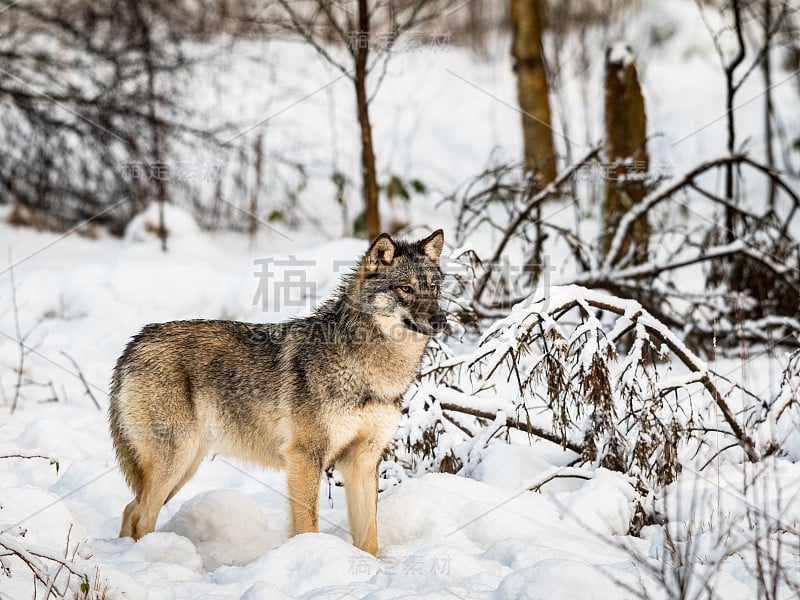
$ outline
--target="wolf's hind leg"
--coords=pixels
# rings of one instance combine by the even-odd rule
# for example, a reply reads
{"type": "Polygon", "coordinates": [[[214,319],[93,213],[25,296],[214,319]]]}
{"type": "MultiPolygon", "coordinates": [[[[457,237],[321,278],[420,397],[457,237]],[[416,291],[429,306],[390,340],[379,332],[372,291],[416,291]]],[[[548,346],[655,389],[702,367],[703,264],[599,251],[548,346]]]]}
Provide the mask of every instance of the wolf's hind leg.
{"type": "Polygon", "coordinates": [[[336,463],[336,467],[342,475],[344,480],[350,528],[353,544],[370,554],[377,555],[378,548],[377,533],[377,466],[383,450],[377,444],[362,440],[358,440],[349,447],[336,463]]]}
{"type": "Polygon", "coordinates": [[[174,497],[180,490],[196,473],[206,456],[208,450],[206,446],[201,446],[191,463],[188,466],[183,476],[173,488],[167,497],[165,503],[174,497]]]}
{"type": "Polygon", "coordinates": [[[121,527],[119,537],[133,537],[132,515],[133,511],[138,505],[138,501],[135,497],[125,508],[123,512],[121,527]]]}
{"type": "Polygon", "coordinates": [[[154,530],[160,509],[171,496],[193,475],[203,458],[199,436],[192,432],[186,431],[187,435],[177,436],[167,441],[156,441],[143,456],[141,461],[142,485],[138,500],[132,501],[125,510],[121,535],[131,535],[136,541],[154,530]]]}

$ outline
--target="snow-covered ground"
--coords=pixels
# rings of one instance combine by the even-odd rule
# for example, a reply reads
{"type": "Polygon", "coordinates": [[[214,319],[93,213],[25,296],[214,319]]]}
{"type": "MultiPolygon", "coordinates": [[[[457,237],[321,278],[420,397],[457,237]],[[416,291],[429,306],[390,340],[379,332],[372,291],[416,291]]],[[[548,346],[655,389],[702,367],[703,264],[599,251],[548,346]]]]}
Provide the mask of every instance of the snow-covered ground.
{"type": "MultiPolygon", "coordinates": [[[[622,475],[605,470],[581,472],[592,479],[560,478],[547,483],[540,494],[529,490],[575,458],[544,440],[530,445],[491,444],[467,475],[431,474],[405,481],[380,495],[379,507],[380,555],[376,559],[350,546],[343,489],[322,484],[321,533],[288,540],[284,477],[280,474],[212,455],[193,480],[162,509],[157,531],[137,543],[117,538],[121,512],[131,496],[116,465],[106,423],[106,386],[114,361],[129,336],[147,322],[192,317],[225,317],[251,320],[284,318],[304,307],[265,314],[255,300],[253,260],[267,254],[267,248],[249,248],[246,238],[200,233],[188,228],[176,233],[166,256],[152,237],[146,242],[59,236],[2,226],[3,238],[13,250],[14,270],[20,327],[26,343],[22,390],[15,413],[9,414],[19,356],[12,309],[6,300],[0,324],[0,363],[3,392],[0,454],[38,454],[58,460],[58,470],[45,459],[0,459],[0,526],[7,536],[23,527],[26,542],[63,556],[68,538],[80,568],[108,587],[110,597],[143,598],[243,597],[248,598],[543,598],[617,598],[627,594],[617,585],[644,586],[652,598],[664,591],[648,577],[639,560],[663,556],[663,535],[658,527],[646,529],[645,539],[626,536],[635,490],[622,475]],[[76,362],[102,410],[96,409],[69,357],[76,362]]],[[[719,476],[706,473],[698,486],[682,480],[674,504],[686,529],[713,518],[715,505],[729,516],[741,508],[741,473],[731,468],[719,476]],[[705,494],[702,516],[690,501],[698,493],[705,494]]],[[[780,460],[770,485],[778,485],[763,505],[790,524],[800,520],[796,497],[800,466],[780,460]]],[[[333,289],[332,260],[350,260],[364,249],[364,241],[344,240],[298,251],[298,259],[316,259],[320,296],[333,289]]],[[[729,559],[718,572],[714,588],[724,598],[751,598],[755,584],[743,565],[729,559]]],[[[0,579],[0,598],[28,598],[31,581],[20,564],[13,564],[12,577],[0,579]]],[[[3,298],[9,300],[11,280],[5,272],[3,298]]]]}
{"type": "MultiPolygon", "coordinates": [[[[436,473],[403,483],[383,494],[380,503],[380,557],[374,558],[350,546],[343,488],[322,486],[321,533],[286,541],[287,522],[284,477],[277,473],[211,456],[195,478],[162,511],[157,532],[136,543],[117,539],[121,511],[131,496],[116,466],[103,411],[95,408],[66,353],[79,365],[89,387],[104,410],[107,404],[105,389],[115,358],[129,336],[148,321],[194,317],[264,318],[261,307],[253,304],[256,287],[252,260],[261,254],[236,237],[224,239],[191,231],[174,237],[169,255],[162,255],[157,244],[105,239],[99,242],[71,236],[14,268],[22,334],[39,324],[26,338],[24,383],[16,412],[8,414],[14,390],[17,353],[12,313],[4,311],[1,331],[4,399],[0,454],[41,454],[58,460],[58,470],[45,459],[0,459],[0,523],[4,531],[17,524],[27,530],[26,541],[61,554],[69,538],[85,569],[97,566],[104,585],[129,597],[237,597],[259,598],[396,596],[481,598],[495,592],[511,599],[534,582],[552,590],[571,588],[575,598],[614,587],[600,575],[608,568],[621,578],[636,573],[626,554],[603,539],[602,534],[624,534],[630,517],[632,490],[620,475],[606,471],[584,485],[552,485],[561,492],[552,499],[523,490],[545,471],[574,458],[554,448],[494,446],[471,478],[436,473]],[[588,575],[581,586],[568,585],[573,565],[588,575]]],[[[18,262],[59,237],[3,227],[4,238],[14,249],[13,260],[18,262]]],[[[323,261],[350,260],[363,249],[363,241],[346,240],[307,250],[306,256],[323,261]]],[[[1,597],[22,598],[30,594],[30,583],[17,565],[12,579],[2,579],[1,597]]],[[[320,276],[320,294],[327,294],[337,281],[320,276]]],[[[296,310],[290,308],[268,318],[284,318],[296,310]]]]}
{"type": "MultiPolygon", "coordinates": [[[[284,475],[216,456],[209,457],[193,480],[162,509],[156,532],[135,543],[117,538],[121,513],[131,495],[116,465],[106,422],[107,388],[113,365],[128,338],[146,323],[187,318],[226,318],[272,322],[303,312],[335,288],[341,269],[365,249],[365,242],[349,238],[327,241],[315,227],[288,231],[282,224],[263,228],[256,237],[202,233],[180,209],[167,213],[170,251],[164,254],[140,219],[124,239],[38,233],[0,223],[0,247],[9,254],[0,263],[0,456],[22,454],[53,458],[0,458],[0,534],[61,557],[75,553],[75,565],[112,598],[536,598],[622,598],[640,589],[646,597],[667,597],[666,589],[652,577],[665,562],[665,528],[649,525],[638,538],[627,535],[637,492],[618,472],[584,469],[569,478],[573,455],[545,442],[488,445],[477,466],[460,475],[432,474],[404,481],[379,496],[379,557],[350,546],[343,488],[321,484],[320,532],[288,540],[284,475]],[[312,285],[298,302],[276,302],[274,287],[259,298],[256,259],[273,259],[276,270],[301,264],[312,285]],[[14,414],[21,335],[24,339],[22,383],[14,414]]],[[[485,62],[456,47],[402,53],[393,63],[372,108],[380,173],[420,178],[435,192],[446,193],[484,168],[493,148],[506,159],[519,156],[521,138],[507,40],[499,40],[485,62]]],[[[332,168],[356,175],[358,168],[355,128],[350,85],[339,80],[298,104],[292,104],[337,77],[300,44],[276,44],[261,65],[253,61],[254,48],[238,45],[235,54],[219,59],[226,76],[213,93],[196,94],[199,109],[217,110],[251,124],[280,112],[265,125],[269,146],[324,173],[306,191],[328,235],[336,237],[342,228],[327,178],[332,168]]],[[[637,50],[650,120],[653,162],[676,174],[724,151],[722,77],[711,40],[691,1],[647,2],[619,31],[637,50]],[[650,43],[656,22],[667,41],[650,43]]],[[[718,536],[728,526],[728,540],[748,537],[748,511],[755,511],[795,532],[800,518],[800,464],[775,458],[759,476],[733,464],[695,474],[689,470],[665,494],[673,522],[670,538],[698,559],[699,581],[708,576],[718,597],[752,599],[758,590],[753,557],[746,549],[727,557],[718,536]]],[[[602,51],[590,71],[565,74],[565,106],[576,138],[599,137],[600,95],[592,92],[590,107],[582,107],[580,85],[600,90],[602,51]]],[[[394,208],[418,227],[453,226],[449,207],[435,207],[435,194],[414,198],[410,209],[394,208]]],[[[723,367],[748,379],[751,389],[774,391],[776,364],[764,357],[723,367]]],[[[0,599],[31,597],[32,579],[23,564],[11,560],[11,578],[0,573],[0,599]]],[[[760,103],[752,101],[737,111],[741,140],[750,139],[755,154],[761,152],[760,103]]],[[[800,570],[796,533],[779,552],[786,566],[800,570]]],[[[774,88],[776,106],[791,106],[797,95],[785,85],[774,88]]],[[[757,97],[763,86],[755,76],[740,91],[742,102],[757,97]]],[[[785,111],[783,125],[796,131],[799,114],[785,111]]],[[[477,248],[491,247],[492,239],[469,240],[477,248]]]]}

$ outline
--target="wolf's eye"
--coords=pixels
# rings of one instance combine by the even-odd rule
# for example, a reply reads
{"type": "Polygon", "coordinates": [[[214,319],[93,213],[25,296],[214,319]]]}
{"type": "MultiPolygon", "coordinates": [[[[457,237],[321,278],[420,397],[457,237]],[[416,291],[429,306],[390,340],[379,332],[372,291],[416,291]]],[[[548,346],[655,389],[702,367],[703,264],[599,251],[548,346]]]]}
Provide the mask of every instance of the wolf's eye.
{"type": "Polygon", "coordinates": [[[412,286],[406,285],[401,285],[403,286],[398,286],[398,289],[402,292],[406,294],[410,294],[414,293],[414,290],[412,286]]]}

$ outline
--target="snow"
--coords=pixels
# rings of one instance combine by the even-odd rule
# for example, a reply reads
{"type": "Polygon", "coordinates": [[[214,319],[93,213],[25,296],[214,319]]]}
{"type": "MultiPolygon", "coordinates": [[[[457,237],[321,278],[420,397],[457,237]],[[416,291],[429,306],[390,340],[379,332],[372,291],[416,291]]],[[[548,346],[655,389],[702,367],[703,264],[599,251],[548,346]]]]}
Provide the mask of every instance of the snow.
{"type": "MultiPolygon", "coordinates": [[[[149,240],[160,239],[158,235],[162,208],[157,202],[153,202],[143,211],[133,217],[126,227],[124,236],[126,240],[134,242],[144,242],[149,240]]],[[[166,202],[163,206],[163,220],[169,242],[173,242],[177,239],[185,239],[194,237],[200,229],[193,216],[186,210],[166,202]]]]}
{"type": "Polygon", "coordinates": [[[269,529],[268,520],[256,502],[251,498],[235,490],[215,490],[197,496],[184,503],[179,510],[163,527],[162,531],[173,532],[190,540],[194,545],[202,558],[203,569],[211,572],[223,564],[239,566],[249,563],[280,544],[282,537],[280,533],[269,529]],[[229,514],[236,514],[236,520],[230,519],[229,514]]]}
{"type": "MultiPolygon", "coordinates": [[[[161,510],[157,530],[136,543],[116,537],[122,510],[131,496],[115,463],[104,412],[96,409],[62,350],[74,358],[103,409],[107,404],[104,385],[127,338],[148,321],[201,316],[249,319],[280,318],[305,310],[305,305],[285,307],[282,314],[265,314],[253,300],[253,257],[319,257],[319,295],[328,294],[338,283],[327,265],[331,260],[350,260],[365,247],[363,241],[345,240],[277,255],[228,237],[196,232],[192,241],[173,246],[166,261],[156,239],[134,244],[110,238],[99,242],[72,236],[59,242],[58,252],[43,252],[15,268],[21,327],[26,332],[44,313],[54,312],[27,340],[37,352],[26,355],[26,374],[33,381],[55,381],[51,386],[24,386],[16,413],[3,418],[1,454],[41,454],[59,459],[59,471],[46,460],[0,459],[0,520],[4,537],[16,534],[15,524],[28,530],[23,540],[62,556],[71,523],[70,544],[81,547],[75,562],[88,574],[97,568],[103,585],[127,598],[218,597],[431,597],[511,597],[530,579],[555,587],[563,581],[557,568],[529,570],[542,561],[594,563],[602,555],[604,567],[613,570],[628,559],[594,531],[589,532],[571,516],[577,509],[601,532],[624,533],[622,524],[629,502],[617,483],[559,480],[541,494],[525,489],[525,482],[570,458],[550,444],[518,447],[492,441],[470,478],[440,473],[406,480],[382,493],[379,503],[380,556],[375,559],[350,545],[343,488],[334,487],[329,505],[326,484],[321,484],[321,533],[288,538],[284,475],[212,457],[202,466],[197,476],[161,510]],[[79,270],[69,268],[70,263],[86,265],[79,270]]],[[[23,257],[50,240],[51,235],[2,226],[16,253],[23,257]]],[[[2,594],[16,599],[29,593],[29,581],[17,563],[11,580],[3,580],[2,594]]],[[[13,391],[14,346],[4,337],[2,371],[5,398],[13,391]]],[[[0,330],[10,330],[7,312],[0,330]]]]}
{"type": "MultiPolygon", "coordinates": [[[[52,556],[74,555],[78,569],[98,576],[112,598],[333,598],[626,598],[622,585],[644,588],[649,598],[668,596],[642,564],[670,560],[663,525],[648,525],[639,537],[628,534],[637,493],[626,476],[600,468],[575,466],[576,454],[549,442],[512,436],[512,445],[488,436],[475,440],[466,470],[458,475],[436,473],[384,482],[378,505],[380,554],[375,558],[350,545],[343,488],[321,483],[320,532],[287,539],[286,488],[284,475],[211,455],[190,483],[160,511],[157,531],[136,542],[117,538],[121,514],[131,495],[115,463],[105,416],[107,385],[115,361],[128,339],[146,323],[188,318],[228,318],[272,322],[306,312],[335,288],[339,277],[365,247],[364,240],[334,239],[342,227],[325,176],[310,180],[307,194],[324,230],[263,227],[254,237],[201,231],[192,215],[178,206],[164,206],[170,252],[159,250],[157,203],[132,220],[122,240],[102,235],[96,240],[0,226],[0,241],[12,251],[20,327],[27,347],[18,409],[10,415],[19,355],[6,265],[0,265],[0,455],[39,454],[58,460],[0,458],[0,542],[45,548],[52,556]],[[271,292],[259,299],[256,262],[267,259],[278,281],[299,263],[313,288],[288,303],[271,292]],[[97,411],[69,356],[75,362],[103,410],[97,411]]],[[[407,53],[397,58],[371,108],[381,173],[419,176],[438,196],[483,169],[493,147],[501,157],[518,157],[521,139],[507,40],[501,40],[486,63],[455,47],[443,54],[407,53]]],[[[624,62],[636,57],[652,131],[665,133],[666,143],[653,142],[653,159],[680,173],[696,165],[709,147],[723,148],[721,77],[708,33],[690,1],[650,1],[631,18],[624,43],[613,46],[612,56],[624,62]],[[653,33],[665,41],[650,45],[653,33]]],[[[702,554],[695,568],[713,570],[715,593],[724,598],[752,598],[757,590],[750,553],[721,557],[720,534],[742,539],[749,534],[748,511],[754,507],[789,531],[797,531],[800,442],[796,424],[785,418],[756,431],[758,440],[786,439],[785,452],[756,472],[731,463],[697,474],[689,468],[663,495],[671,534],[685,551],[691,536],[702,554]]],[[[237,118],[254,123],[330,80],[330,72],[299,44],[274,44],[262,65],[251,61],[263,48],[256,43],[224,61],[225,83],[215,88],[198,76],[196,102],[228,107],[237,118]],[[261,77],[271,63],[284,65],[280,72],[261,77]]],[[[356,137],[341,134],[355,128],[350,85],[344,80],[269,121],[268,147],[315,166],[333,161],[356,181],[359,167],[356,137]]],[[[654,328],[687,356],[693,356],[677,337],[641,312],[641,305],[574,286],[539,290],[486,332],[482,340],[500,349],[512,346],[521,314],[553,310],[573,300],[616,303],[625,317],[654,328]]],[[[600,105],[579,106],[579,85],[600,89],[601,59],[586,74],[566,73],[564,110],[595,140],[600,105]]],[[[481,389],[477,397],[454,391],[441,398],[506,418],[516,397],[506,389],[482,389],[482,382],[464,381],[462,390],[481,389]]],[[[452,231],[453,215],[428,197],[412,199],[411,226],[452,231]]],[[[20,562],[11,562],[12,578],[0,574],[0,599],[30,597],[30,576],[20,562]]],[[[750,102],[737,112],[742,139],[750,138],[754,153],[763,151],[759,108],[750,102]]],[[[749,374],[771,393],[773,364],[766,358],[752,361],[749,374]]],[[[716,366],[695,360],[696,374],[674,374],[660,381],[661,387],[692,382],[716,366]]],[[[472,249],[481,254],[498,241],[490,235],[466,240],[453,255],[472,249]]],[[[795,536],[782,549],[789,565],[799,561],[795,536]]],[[[413,440],[424,424],[411,418],[400,431],[413,440]]],[[[785,86],[774,89],[778,108],[794,101],[785,86]]],[[[760,91],[752,79],[740,91],[742,104],[760,91]]],[[[426,383],[408,403],[420,406],[426,401],[426,383]]],[[[797,125],[797,115],[781,115],[786,129],[797,125]]],[[[461,363],[462,355],[438,364],[461,363]]],[[[439,444],[454,444],[445,432],[439,444]]]]}
{"type": "Polygon", "coordinates": [[[607,57],[607,61],[612,64],[620,65],[626,67],[635,61],[632,48],[624,41],[616,41],[610,45],[607,57]]]}

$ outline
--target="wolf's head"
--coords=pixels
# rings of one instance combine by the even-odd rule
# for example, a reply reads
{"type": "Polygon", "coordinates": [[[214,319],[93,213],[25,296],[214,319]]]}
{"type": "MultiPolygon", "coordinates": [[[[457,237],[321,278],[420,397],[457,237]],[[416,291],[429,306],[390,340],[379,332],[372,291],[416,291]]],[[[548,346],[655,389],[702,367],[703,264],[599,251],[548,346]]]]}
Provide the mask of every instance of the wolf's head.
{"type": "Polygon", "coordinates": [[[384,332],[396,339],[404,332],[412,332],[417,335],[432,336],[443,331],[447,323],[445,315],[439,305],[440,286],[443,276],[438,264],[443,247],[444,235],[442,230],[438,230],[426,238],[415,242],[394,241],[388,234],[381,234],[372,244],[359,265],[357,276],[361,283],[357,298],[351,298],[362,311],[370,313],[384,332]]]}

